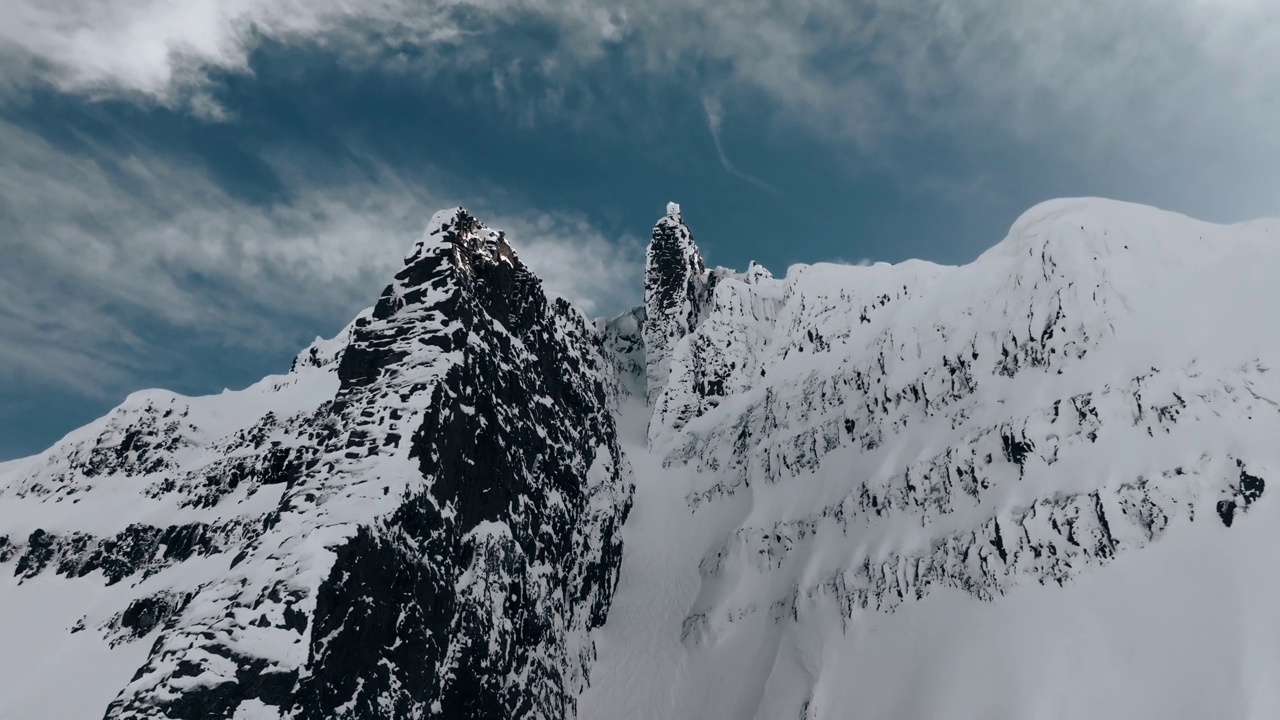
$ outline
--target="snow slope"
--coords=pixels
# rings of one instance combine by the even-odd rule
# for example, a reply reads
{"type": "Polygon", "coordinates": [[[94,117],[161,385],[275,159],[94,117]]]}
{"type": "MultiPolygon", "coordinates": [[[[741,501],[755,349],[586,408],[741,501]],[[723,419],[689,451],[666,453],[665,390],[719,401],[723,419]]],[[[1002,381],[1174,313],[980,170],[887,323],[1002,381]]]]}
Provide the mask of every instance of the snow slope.
{"type": "Polygon", "coordinates": [[[305,348],[290,371],[242,390],[198,399],[143,391],[42,454],[0,467],[0,718],[175,718],[575,717],[590,718],[1262,718],[1280,716],[1280,564],[1273,557],[1280,511],[1268,486],[1280,468],[1280,241],[1280,222],[1217,226],[1142,206],[1073,198],[1032,207],[997,245],[969,265],[795,265],[780,277],[753,263],[745,272],[706,267],[678,205],[657,222],[647,259],[644,307],[593,324],[563,301],[549,301],[504,238],[459,209],[438,213],[378,302],[336,337],[305,348]]]}

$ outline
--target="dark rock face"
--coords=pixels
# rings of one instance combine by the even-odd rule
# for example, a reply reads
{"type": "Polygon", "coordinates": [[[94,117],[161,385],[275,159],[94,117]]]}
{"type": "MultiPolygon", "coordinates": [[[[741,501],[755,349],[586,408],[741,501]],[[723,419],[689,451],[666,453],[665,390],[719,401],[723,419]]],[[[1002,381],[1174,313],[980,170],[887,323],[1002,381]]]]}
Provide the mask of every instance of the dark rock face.
{"type": "Polygon", "coordinates": [[[684,220],[678,205],[670,203],[667,215],[655,225],[646,258],[644,343],[646,348],[648,398],[652,404],[665,386],[670,372],[671,354],[677,342],[696,327],[714,289],[714,275],[708,273],[703,259],[684,220]]]}
{"type": "Polygon", "coordinates": [[[112,537],[98,538],[86,533],[57,535],[38,529],[31,533],[24,544],[11,546],[10,552],[18,557],[13,574],[23,579],[30,579],[50,569],[66,577],[83,577],[100,570],[108,586],[135,575],[145,578],[192,557],[216,554],[245,536],[247,529],[235,522],[216,527],[201,522],[164,528],[134,523],[112,537]]]}
{"type": "Polygon", "coordinates": [[[403,507],[402,514],[418,517],[418,537],[403,538],[399,544],[366,528],[338,551],[338,558],[317,599],[311,650],[311,676],[302,682],[294,702],[294,716],[309,718],[327,718],[334,708],[350,703],[352,717],[407,716],[416,707],[423,707],[435,689],[439,661],[447,646],[448,622],[456,608],[449,594],[439,594],[448,576],[447,571],[419,561],[413,552],[429,540],[432,525],[423,521],[433,508],[423,499],[403,507]],[[400,683],[404,692],[387,707],[380,707],[377,700],[394,683],[400,683]]]}
{"type": "Polygon", "coordinates": [[[163,621],[166,617],[171,616],[175,608],[168,603],[165,598],[157,597],[148,597],[137,600],[130,604],[120,618],[120,626],[128,629],[138,636],[144,636],[163,621]]]}
{"type": "Polygon", "coordinates": [[[1265,487],[1265,482],[1263,478],[1248,473],[1242,460],[1237,460],[1237,466],[1239,470],[1239,482],[1229,488],[1229,497],[1218,502],[1216,508],[1219,516],[1226,527],[1232,527],[1236,511],[1244,512],[1256,500],[1261,496],[1265,487]]]}
{"type": "MultiPolygon", "coordinates": [[[[105,629],[110,637],[112,647],[123,643],[137,641],[147,636],[153,631],[174,621],[191,600],[194,594],[163,592],[139,598],[130,603],[124,611],[115,616],[105,629]]],[[[84,629],[82,624],[77,631],[84,629]]]]}

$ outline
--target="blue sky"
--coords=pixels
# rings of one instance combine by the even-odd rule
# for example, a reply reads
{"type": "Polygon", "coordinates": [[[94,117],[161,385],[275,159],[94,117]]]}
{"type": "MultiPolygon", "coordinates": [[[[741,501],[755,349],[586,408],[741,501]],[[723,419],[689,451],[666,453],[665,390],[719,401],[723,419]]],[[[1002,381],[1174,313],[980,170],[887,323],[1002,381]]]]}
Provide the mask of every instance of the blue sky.
{"type": "Polygon", "coordinates": [[[778,273],[794,262],[926,259],[964,263],[998,240],[1021,211],[1051,196],[1098,195],[1143,202],[1221,222],[1280,215],[1280,9],[1255,0],[1128,0],[1121,2],[883,0],[709,3],[386,0],[358,5],[329,0],[69,0],[0,2],[0,329],[0,459],[36,452],[141,388],[159,386],[194,394],[240,386],[279,370],[314,336],[331,334],[374,299],[433,210],[461,203],[507,233],[549,286],[595,314],[615,313],[639,301],[643,241],[668,200],[679,201],[710,263],[738,268],[755,258],[778,273]]]}

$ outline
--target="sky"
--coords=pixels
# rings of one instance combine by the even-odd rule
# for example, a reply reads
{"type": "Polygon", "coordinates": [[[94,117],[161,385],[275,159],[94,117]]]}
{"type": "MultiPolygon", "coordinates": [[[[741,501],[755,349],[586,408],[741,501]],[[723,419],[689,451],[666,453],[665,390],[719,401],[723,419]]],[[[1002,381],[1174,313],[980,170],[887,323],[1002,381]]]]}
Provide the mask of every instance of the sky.
{"type": "Polygon", "coordinates": [[[0,0],[0,300],[0,459],[32,454],[109,410],[130,392],[155,386],[197,395],[241,387],[287,368],[294,354],[316,336],[330,336],[375,299],[434,210],[461,204],[507,235],[548,288],[595,316],[617,313],[641,301],[644,242],[667,201],[678,201],[709,264],[741,268],[754,258],[780,275],[793,263],[926,260],[963,264],[1000,240],[1022,210],[1054,196],[1102,196],[1145,203],[1221,223],[1280,215],[1280,6],[1267,0],[745,0],[725,4],[671,0],[367,0],[0,0]]]}

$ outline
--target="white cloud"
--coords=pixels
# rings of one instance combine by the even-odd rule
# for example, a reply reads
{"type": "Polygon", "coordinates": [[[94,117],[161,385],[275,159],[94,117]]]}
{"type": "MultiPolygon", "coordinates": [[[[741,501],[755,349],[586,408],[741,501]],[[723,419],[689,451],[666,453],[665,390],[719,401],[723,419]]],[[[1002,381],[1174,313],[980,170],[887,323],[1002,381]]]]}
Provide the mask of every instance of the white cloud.
{"type": "MultiPolygon", "coordinates": [[[[506,23],[538,18],[559,28],[560,48],[534,63],[545,76],[561,75],[567,87],[609,47],[623,48],[634,70],[682,79],[692,69],[714,67],[708,90],[721,101],[772,114],[873,151],[895,134],[956,130],[1008,133],[1032,142],[1067,143],[1063,156],[1127,163],[1165,180],[1212,165],[1221,179],[1261,198],[1280,193],[1280,130],[1271,119],[1280,114],[1280,94],[1274,91],[1280,59],[1280,5],[1269,0],[1147,0],[1062,2],[1058,0],[812,0],[697,3],[686,0],[569,0],[530,3],[513,0],[377,0],[355,4],[340,0],[0,0],[0,42],[14,71],[39,72],[65,89],[90,93],[132,92],[218,116],[203,71],[208,66],[246,72],[248,53],[262,37],[317,40],[345,54],[352,61],[391,62],[415,71],[436,72],[444,62],[486,63],[490,46],[483,32],[506,23]],[[415,64],[401,56],[389,61],[370,29],[427,50],[445,44],[460,50],[447,60],[429,51],[415,64]]],[[[562,110],[553,86],[540,102],[512,103],[525,113],[562,110]]],[[[527,64],[494,69],[494,85],[501,96],[527,64]]],[[[714,133],[720,112],[707,112],[714,133]]]]}
{"type": "Polygon", "coordinates": [[[752,175],[740,170],[729,160],[722,146],[721,134],[723,119],[723,110],[719,101],[709,96],[704,96],[703,105],[707,120],[708,127],[721,165],[729,173],[771,194],[778,194],[774,188],[764,181],[752,175]]]}
{"type": "MultiPolygon", "coordinates": [[[[207,66],[236,70],[247,70],[247,54],[257,33],[272,36],[321,33],[343,13],[339,2],[291,2],[287,0],[186,0],[177,3],[164,0],[59,0],[52,2],[5,0],[0,7],[7,21],[0,25],[0,38],[12,48],[52,64],[53,79],[67,90],[98,91],[121,89],[161,97],[173,92],[187,92],[203,83],[202,69],[207,66]]],[[[369,9],[376,11],[379,5],[370,2],[369,9]]]]}
{"type": "Polygon", "coordinates": [[[520,216],[493,216],[484,218],[487,224],[504,230],[520,258],[540,277],[548,294],[568,299],[590,316],[616,314],[639,302],[642,296],[644,245],[635,237],[612,239],[606,237],[581,218],[543,214],[520,216]]]}
{"type": "MultiPolygon", "coordinates": [[[[55,383],[88,394],[112,394],[131,387],[147,370],[155,340],[138,337],[139,328],[205,333],[212,343],[256,353],[294,351],[317,331],[336,330],[361,308],[373,303],[433,211],[458,203],[434,189],[410,185],[388,174],[378,181],[327,189],[296,183],[289,204],[258,206],[233,198],[201,172],[153,156],[123,155],[109,146],[93,147],[90,157],[69,154],[8,123],[0,122],[0,216],[6,224],[0,245],[0,381],[55,383]]],[[[489,225],[505,229],[525,261],[543,276],[547,287],[590,312],[616,312],[639,297],[639,253],[634,242],[613,242],[580,218],[507,208],[499,215],[482,206],[469,208],[489,225]]]]}

